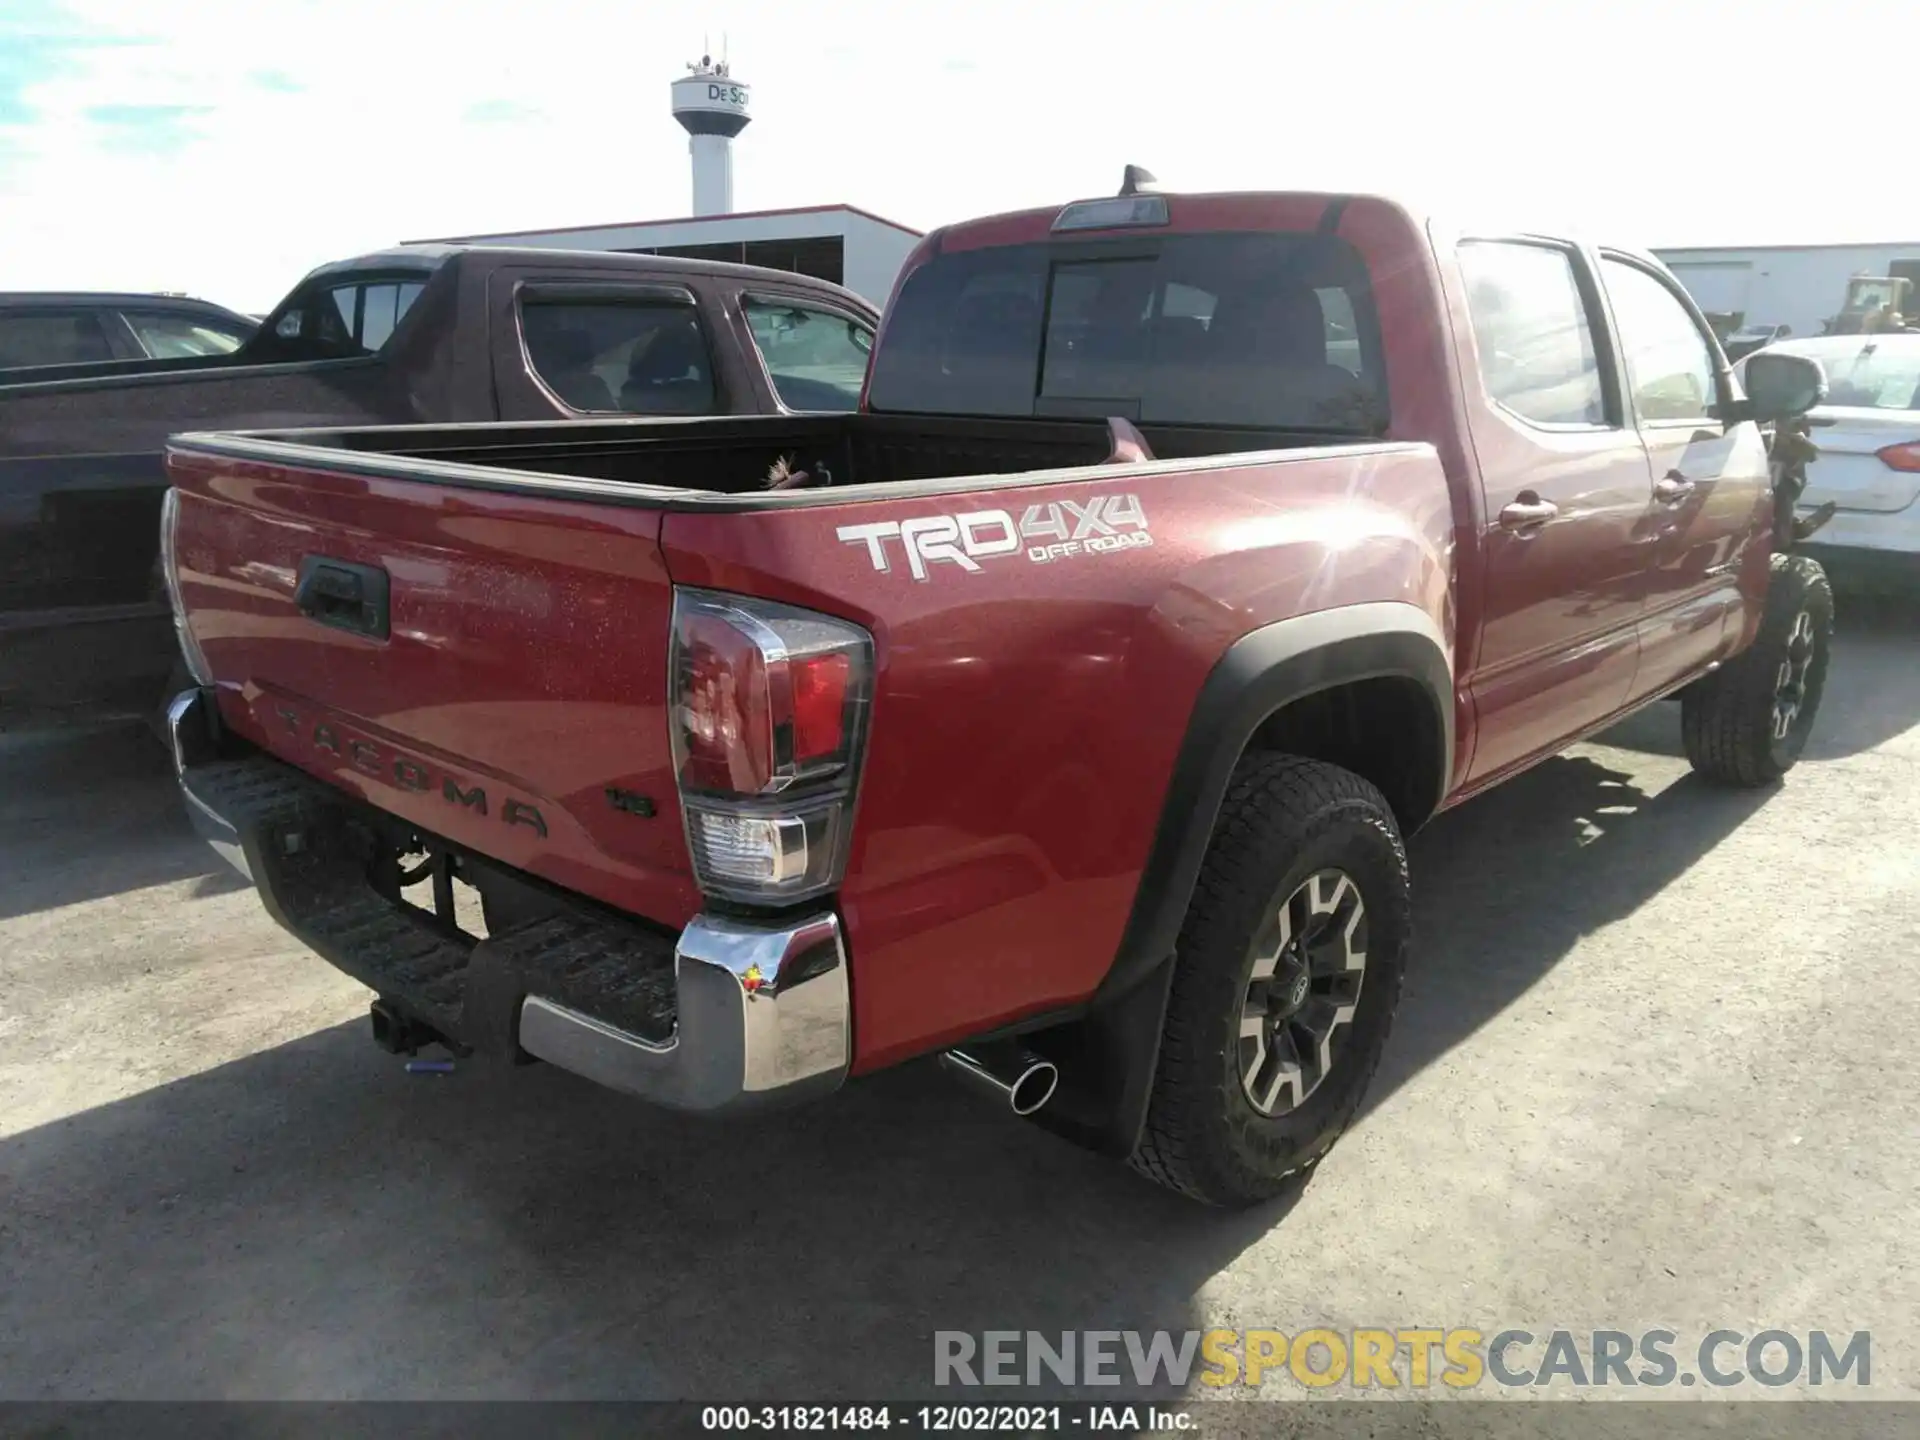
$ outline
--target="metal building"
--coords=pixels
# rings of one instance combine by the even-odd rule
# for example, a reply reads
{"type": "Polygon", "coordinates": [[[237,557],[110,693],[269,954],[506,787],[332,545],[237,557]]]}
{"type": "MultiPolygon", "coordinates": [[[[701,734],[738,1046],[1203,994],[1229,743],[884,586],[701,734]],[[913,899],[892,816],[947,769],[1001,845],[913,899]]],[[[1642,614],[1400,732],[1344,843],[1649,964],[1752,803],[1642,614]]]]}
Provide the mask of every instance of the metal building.
{"type": "Polygon", "coordinates": [[[1842,308],[1849,280],[1858,276],[1905,277],[1913,281],[1913,292],[1920,296],[1920,240],[1906,243],[1793,246],[1755,246],[1715,248],[1678,247],[1656,250],[1702,309],[1711,316],[1734,317],[1733,325],[1789,325],[1794,336],[1816,335],[1842,308]]]}

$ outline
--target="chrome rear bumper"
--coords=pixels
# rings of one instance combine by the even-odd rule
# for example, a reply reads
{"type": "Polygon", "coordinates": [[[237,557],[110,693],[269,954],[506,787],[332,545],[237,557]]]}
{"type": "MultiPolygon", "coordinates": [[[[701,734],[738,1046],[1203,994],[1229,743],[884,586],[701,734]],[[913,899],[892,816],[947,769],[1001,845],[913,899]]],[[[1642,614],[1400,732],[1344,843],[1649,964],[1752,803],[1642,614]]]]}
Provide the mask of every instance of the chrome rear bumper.
{"type": "Polygon", "coordinates": [[[852,1049],[846,960],[837,919],[830,913],[780,927],[757,927],[724,917],[697,917],[680,936],[675,949],[677,1021],[674,1037],[664,1043],[649,1041],[538,995],[528,995],[519,1013],[519,1045],[529,1053],[607,1086],[672,1108],[703,1111],[732,1110],[832,1091],[845,1077],[852,1049]]]}
{"type": "Polygon", "coordinates": [[[210,763],[216,758],[219,738],[217,710],[208,694],[196,688],[177,695],[168,705],[168,730],[174,765],[188,817],[197,834],[211,846],[218,855],[250,882],[254,877],[237,829],[214,805],[197,793],[189,778],[192,767],[210,763]]]}
{"type": "Polygon", "coordinates": [[[211,694],[192,689],[168,707],[174,760],[188,815],[199,835],[256,887],[274,919],[322,956],[434,1030],[482,1052],[533,1056],[606,1086],[673,1109],[724,1113],[798,1101],[833,1091],[845,1079],[852,1052],[848,964],[838,919],[830,912],[768,924],[721,916],[699,916],[673,941],[669,963],[663,939],[589,909],[465,944],[373,889],[350,861],[331,859],[328,836],[360,803],[269,757],[224,745],[211,694]],[[603,997],[633,994],[636,975],[672,993],[653,1008],[671,1019],[654,1034],[616,1024],[603,997]]]}

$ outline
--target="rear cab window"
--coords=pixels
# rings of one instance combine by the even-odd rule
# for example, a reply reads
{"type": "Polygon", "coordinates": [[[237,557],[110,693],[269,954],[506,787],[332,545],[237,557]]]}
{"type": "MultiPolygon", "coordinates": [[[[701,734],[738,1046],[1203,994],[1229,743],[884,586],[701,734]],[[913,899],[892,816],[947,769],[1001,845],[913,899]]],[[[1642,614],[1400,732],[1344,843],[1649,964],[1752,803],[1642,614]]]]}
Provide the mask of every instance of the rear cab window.
{"type": "Polygon", "coordinates": [[[849,412],[856,409],[873,345],[873,328],[864,321],[838,311],[770,295],[746,295],[741,305],[770,381],[782,405],[793,411],[849,412]]]}
{"type": "Polygon", "coordinates": [[[1367,435],[1383,434],[1389,417],[1380,337],[1366,265],[1346,241],[1316,233],[1173,233],[1020,245],[938,255],[916,270],[902,287],[868,386],[872,410],[1016,417],[1117,415],[1149,424],[1278,428],[1367,435]]]}
{"type": "Polygon", "coordinates": [[[571,296],[561,286],[545,292],[532,287],[521,297],[520,316],[528,366],[540,383],[568,408],[579,412],[674,416],[706,415],[717,411],[719,396],[711,350],[693,299],[639,291],[627,297],[603,292],[571,296]]]}
{"type": "Polygon", "coordinates": [[[428,276],[420,271],[411,273],[355,276],[331,276],[303,287],[282,307],[270,315],[254,338],[253,357],[262,361],[283,362],[362,358],[376,354],[385,346],[425,288],[428,276]]]}

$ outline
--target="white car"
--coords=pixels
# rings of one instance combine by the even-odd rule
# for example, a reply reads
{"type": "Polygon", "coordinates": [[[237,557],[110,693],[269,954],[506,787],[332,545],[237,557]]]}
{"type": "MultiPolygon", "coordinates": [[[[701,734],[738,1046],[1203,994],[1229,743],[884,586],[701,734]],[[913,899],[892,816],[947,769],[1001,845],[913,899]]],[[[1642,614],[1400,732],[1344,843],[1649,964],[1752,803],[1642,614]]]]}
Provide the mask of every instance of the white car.
{"type": "MultiPolygon", "coordinates": [[[[1821,455],[1809,468],[1809,483],[1798,505],[1802,515],[1831,500],[1838,507],[1832,519],[1801,548],[1833,569],[1837,578],[1884,579],[1920,584],[1920,441],[1920,334],[1888,334],[1811,337],[1775,342],[1765,352],[1802,355],[1820,362],[1828,378],[1828,401],[1812,413],[1818,427],[1811,436],[1821,455]]],[[[1734,368],[1744,378],[1745,360],[1734,368]]]]}
{"type": "Polygon", "coordinates": [[[1790,336],[1792,327],[1783,324],[1745,326],[1735,331],[1725,339],[1724,348],[1729,358],[1736,360],[1790,336]]]}

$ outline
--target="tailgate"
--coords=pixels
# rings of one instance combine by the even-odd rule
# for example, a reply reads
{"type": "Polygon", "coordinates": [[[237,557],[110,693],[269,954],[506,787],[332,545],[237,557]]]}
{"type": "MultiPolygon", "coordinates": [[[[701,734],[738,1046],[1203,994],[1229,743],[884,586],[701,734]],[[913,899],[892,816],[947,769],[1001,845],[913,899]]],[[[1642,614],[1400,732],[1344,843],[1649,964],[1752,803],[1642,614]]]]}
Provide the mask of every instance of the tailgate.
{"type": "Polygon", "coordinates": [[[700,908],[682,838],[665,711],[672,593],[659,550],[660,513],[646,509],[335,474],[177,451],[169,468],[179,495],[174,544],[183,606],[218,688],[222,719],[253,743],[435,836],[666,925],[682,926],[700,908]]]}
{"type": "Polygon", "coordinates": [[[1888,513],[1903,510],[1920,497],[1920,472],[1903,472],[1886,465],[1877,452],[1891,445],[1920,441],[1920,415],[1909,412],[1825,406],[1814,412],[1815,421],[1831,421],[1813,430],[1812,438],[1820,453],[1808,470],[1808,485],[1799,504],[1808,508],[1832,501],[1842,510],[1888,513]]]}

